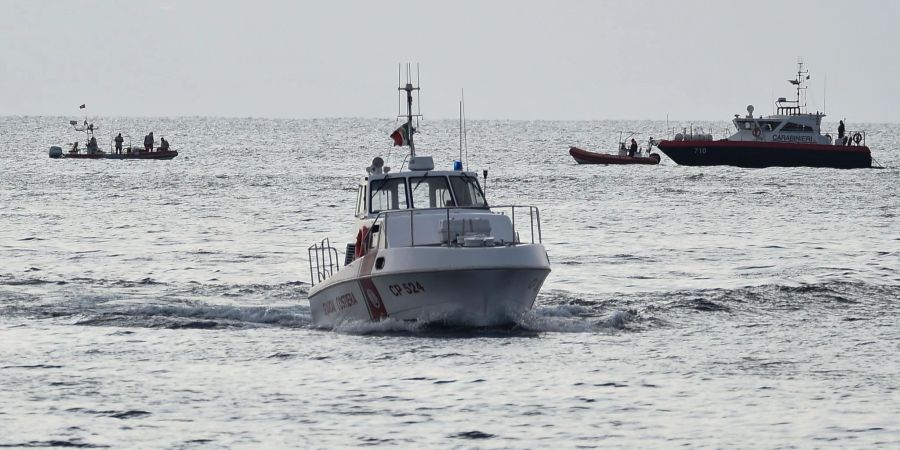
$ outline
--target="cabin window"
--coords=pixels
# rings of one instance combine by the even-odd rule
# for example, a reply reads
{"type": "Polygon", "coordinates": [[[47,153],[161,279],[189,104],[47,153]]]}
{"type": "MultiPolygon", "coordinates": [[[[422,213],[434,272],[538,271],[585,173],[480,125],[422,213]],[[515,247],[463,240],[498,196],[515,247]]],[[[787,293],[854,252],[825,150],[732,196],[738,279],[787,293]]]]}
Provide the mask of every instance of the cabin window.
{"type": "Polygon", "coordinates": [[[371,192],[370,212],[375,213],[380,211],[402,209],[407,208],[407,192],[405,178],[386,178],[372,181],[370,185],[371,192]]]}
{"type": "Polygon", "coordinates": [[[415,208],[441,208],[449,206],[455,206],[446,177],[440,176],[435,176],[431,177],[420,177],[410,178],[412,205],[415,208]]]}
{"type": "Polygon", "coordinates": [[[805,132],[811,132],[813,131],[812,127],[791,122],[788,122],[782,129],[781,131],[805,132]]]}
{"type": "Polygon", "coordinates": [[[454,176],[450,178],[457,205],[461,207],[487,207],[483,193],[480,188],[476,179],[469,177],[454,176]]]}

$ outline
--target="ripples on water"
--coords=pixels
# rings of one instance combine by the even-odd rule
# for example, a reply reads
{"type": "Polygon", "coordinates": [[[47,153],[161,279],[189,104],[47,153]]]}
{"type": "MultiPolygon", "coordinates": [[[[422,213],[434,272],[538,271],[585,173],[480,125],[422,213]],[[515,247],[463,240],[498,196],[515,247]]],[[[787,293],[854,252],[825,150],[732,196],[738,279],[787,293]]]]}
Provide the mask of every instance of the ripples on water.
{"type": "MultiPolygon", "coordinates": [[[[307,303],[306,245],[329,235],[337,243],[351,234],[355,182],[378,148],[391,166],[399,166],[401,155],[387,146],[393,120],[109,119],[98,121],[106,132],[164,136],[183,154],[173,161],[53,161],[45,156],[49,145],[71,141],[65,118],[3,118],[0,125],[8,147],[0,156],[0,393],[0,447],[266,447],[409,446],[482,448],[703,446],[708,447],[894,447],[900,444],[898,367],[900,268],[898,125],[865,125],[875,158],[890,168],[879,170],[689,168],[666,160],[658,167],[575,166],[566,153],[569,144],[611,150],[619,129],[661,130],[659,122],[469,122],[470,169],[488,169],[487,194],[494,204],[531,203],[541,207],[544,238],[554,267],[534,310],[515,326],[487,329],[452,328],[414,323],[344,324],[332,331],[312,327],[307,303]]],[[[454,122],[426,122],[418,143],[444,167],[457,151],[428,151],[458,142],[454,122]]]]}

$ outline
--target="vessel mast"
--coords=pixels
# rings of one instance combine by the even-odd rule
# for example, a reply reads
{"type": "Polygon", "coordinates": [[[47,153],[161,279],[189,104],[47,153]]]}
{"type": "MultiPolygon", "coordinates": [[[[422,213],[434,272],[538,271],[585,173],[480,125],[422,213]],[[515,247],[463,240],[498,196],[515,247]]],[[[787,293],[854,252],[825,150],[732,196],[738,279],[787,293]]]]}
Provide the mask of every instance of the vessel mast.
{"type": "Polygon", "coordinates": [[[415,86],[411,83],[411,77],[409,65],[407,65],[407,83],[398,87],[398,91],[405,91],[406,95],[407,113],[401,117],[406,117],[407,122],[406,123],[408,144],[410,148],[410,158],[415,157],[414,134],[415,130],[413,126],[413,117],[420,117],[420,114],[413,114],[412,110],[413,96],[413,91],[418,91],[421,87],[415,86]]]}
{"type": "Polygon", "coordinates": [[[803,85],[804,80],[809,80],[808,70],[804,71],[803,68],[803,64],[802,60],[798,60],[798,69],[797,76],[795,80],[788,80],[796,86],[796,104],[798,108],[798,112],[802,113],[802,108],[805,108],[807,106],[805,103],[801,104],[801,90],[807,89],[803,85]],[[804,79],[803,75],[807,75],[804,79]]]}

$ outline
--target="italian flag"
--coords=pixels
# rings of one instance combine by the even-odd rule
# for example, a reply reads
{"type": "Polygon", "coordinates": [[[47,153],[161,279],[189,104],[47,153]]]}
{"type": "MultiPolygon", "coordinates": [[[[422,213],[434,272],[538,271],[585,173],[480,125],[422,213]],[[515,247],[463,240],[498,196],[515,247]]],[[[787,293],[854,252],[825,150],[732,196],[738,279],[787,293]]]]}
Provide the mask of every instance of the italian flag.
{"type": "Polygon", "coordinates": [[[405,123],[397,128],[390,136],[393,140],[395,146],[409,146],[409,124],[405,123]]]}

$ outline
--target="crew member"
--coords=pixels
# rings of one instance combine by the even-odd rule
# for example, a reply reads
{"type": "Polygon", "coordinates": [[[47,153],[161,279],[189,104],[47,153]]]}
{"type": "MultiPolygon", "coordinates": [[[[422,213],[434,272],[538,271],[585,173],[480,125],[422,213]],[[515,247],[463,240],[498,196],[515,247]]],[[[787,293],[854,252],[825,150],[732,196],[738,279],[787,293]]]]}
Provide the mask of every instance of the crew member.
{"type": "Polygon", "coordinates": [[[149,134],[145,136],[144,141],[144,147],[147,152],[153,151],[152,150],[154,141],[153,132],[150,132],[149,134]]]}
{"type": "Polygon", "coordinates": [[[629,156],[634,157],[636,153],[638,148],[638,144],[634,138],[632,138],[629,152],[629,156]]]}
{"type": "Polygon", "coordinates": [[[123,137],[122,136],[120,132],[114,139],[115,145],[115,150],[116,154],[121,154],[122,152],[122,145],[124,141],[123,137]]]}
{"type": "Polygon", "coordinates": [[[160,151],[169,151],[169,143],[164,137],[160,139],[161,143],[158,149],[160,151]]]}
{"type": "Polygon", "coordinates": [[[94,154],[98,152],[98,145],[95,137],[92,136],[89,141],[87,145],[87,150],[88,154],[94,154]]]}
{"type": "Polygon", "coordinates": [[[839,120],[838,133],[838,138],[839,140],[843,140],[845,133],[845,126],[843,120],[839,120]]]}

